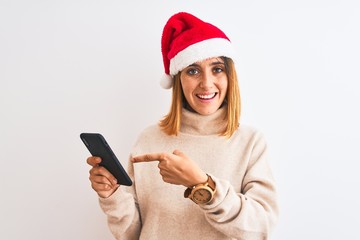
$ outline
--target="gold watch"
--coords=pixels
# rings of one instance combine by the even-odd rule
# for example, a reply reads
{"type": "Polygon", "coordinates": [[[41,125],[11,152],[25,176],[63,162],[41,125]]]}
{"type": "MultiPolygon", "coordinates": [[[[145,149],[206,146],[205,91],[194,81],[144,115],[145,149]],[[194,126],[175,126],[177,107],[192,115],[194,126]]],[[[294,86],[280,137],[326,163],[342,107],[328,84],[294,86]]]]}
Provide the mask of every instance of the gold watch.
{"type": "Polygon", "coordinates": [[[201,183],[194,186],[185,190],[184,195],[185,198],[189,198],[197,204],[205,204],[210,202],[213,198],[216,191],[216,187],[215,183],[211,177],[212,176],[207,175],[208,177],[207,181],[205,183],[201,183]]]}

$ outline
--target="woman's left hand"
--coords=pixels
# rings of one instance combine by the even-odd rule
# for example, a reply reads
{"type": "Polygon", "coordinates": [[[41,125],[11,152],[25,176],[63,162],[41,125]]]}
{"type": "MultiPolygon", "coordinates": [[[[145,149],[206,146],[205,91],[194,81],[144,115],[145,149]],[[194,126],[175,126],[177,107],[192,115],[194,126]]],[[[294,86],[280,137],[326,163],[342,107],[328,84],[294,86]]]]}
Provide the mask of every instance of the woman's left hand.
{"type": "Polygon", "coordinates": [[[206,173],[201,170],[198,165],[179,150],[174,150],[173,153],[154,153],[137,156],[133,157],[132,160],[133,163],[159,161],[158,168],[160,169],[160,173],[162,177],[164,182],[179,185],[183,185],[187,187],[191,187],[197,184],[206,182],[208,177],[207,177],[206,173]]]}

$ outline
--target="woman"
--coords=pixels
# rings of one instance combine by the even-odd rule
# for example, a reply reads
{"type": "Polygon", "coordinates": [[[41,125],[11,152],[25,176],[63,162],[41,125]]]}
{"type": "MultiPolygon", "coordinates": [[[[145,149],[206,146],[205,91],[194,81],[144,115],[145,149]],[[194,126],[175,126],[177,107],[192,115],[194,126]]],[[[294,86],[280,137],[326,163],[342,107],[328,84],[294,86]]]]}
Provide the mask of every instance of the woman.
{"type": "Polygon", "coordinates": [[[171,17],[165,25],[162,37],[162,47],[163,61],[166,75],[162,82],[164,88],[173,88],[172,105],[169,113],[156,125],[146,128],[140,135],[131,153],[128,172],[134,183],[132,187],[119,186],[113,176],[105,168],[98,166],[102,159],[90,156],[87,161],[92,166],[90,177],[93,189],[99,194],[101,207],[108,217],[108,224],[116,239],[218,239],[268,239],[278,214],[274,181],[267,160],[267,146],[262,134],[250,127],[239,124],[240,110],[240,96],[235,68],[232,59],[234,55],[230,41],[220,29],[193,16],[182,12],[171,17]]]}

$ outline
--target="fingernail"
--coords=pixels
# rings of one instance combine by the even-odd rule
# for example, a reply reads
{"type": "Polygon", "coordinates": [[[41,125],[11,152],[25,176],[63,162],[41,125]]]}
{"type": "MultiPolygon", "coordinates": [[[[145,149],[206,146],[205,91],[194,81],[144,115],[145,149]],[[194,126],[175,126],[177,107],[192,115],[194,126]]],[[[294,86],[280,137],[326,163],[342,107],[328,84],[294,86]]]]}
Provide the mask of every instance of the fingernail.
{"type": "Polygon", "coordinates": [[[116,184],[117,184],[117,180],[115,179],[113,179],[113,183],[116,184]]]}

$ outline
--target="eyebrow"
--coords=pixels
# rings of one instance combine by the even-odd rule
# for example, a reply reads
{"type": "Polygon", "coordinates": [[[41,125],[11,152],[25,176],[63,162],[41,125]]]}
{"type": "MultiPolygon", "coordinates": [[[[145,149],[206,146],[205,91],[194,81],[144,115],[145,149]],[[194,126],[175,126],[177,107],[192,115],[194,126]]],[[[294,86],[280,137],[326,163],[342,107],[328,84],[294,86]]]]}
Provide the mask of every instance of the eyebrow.
{"type": "MultiPolygon", "coordinates": [[[[210,66],[219,65],[220,64],[225,65],[225,63],[220,61],[215,61],[217,62],[212,62],[209,64],[210,66]]],[[[195,63],[191,64],[189,66],[197,67],[201,66],[199,64],[195,63]]]]}

